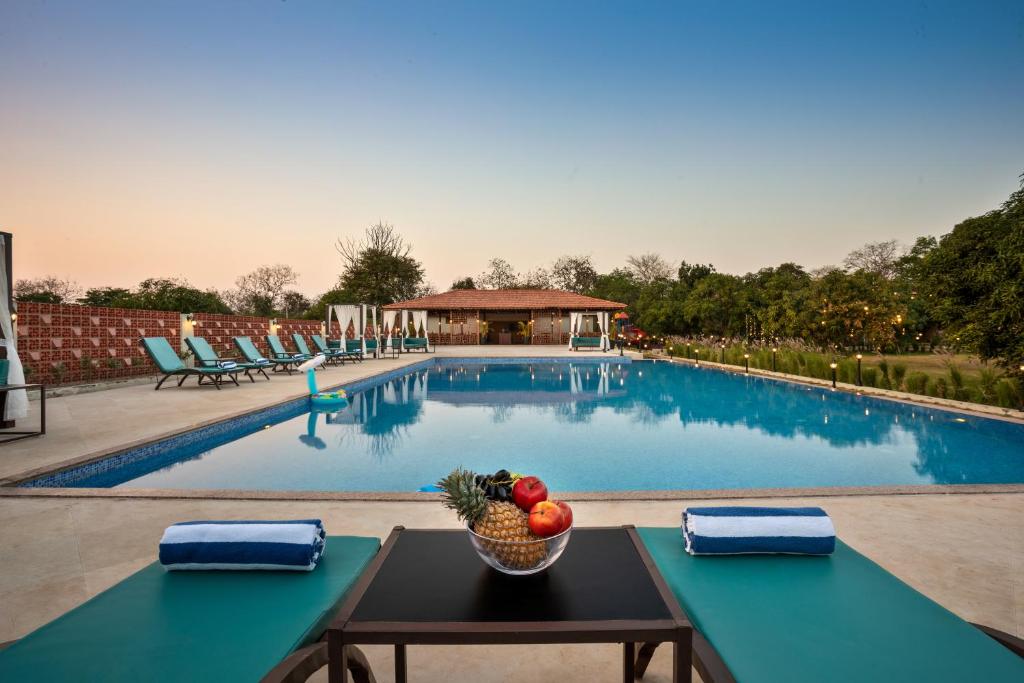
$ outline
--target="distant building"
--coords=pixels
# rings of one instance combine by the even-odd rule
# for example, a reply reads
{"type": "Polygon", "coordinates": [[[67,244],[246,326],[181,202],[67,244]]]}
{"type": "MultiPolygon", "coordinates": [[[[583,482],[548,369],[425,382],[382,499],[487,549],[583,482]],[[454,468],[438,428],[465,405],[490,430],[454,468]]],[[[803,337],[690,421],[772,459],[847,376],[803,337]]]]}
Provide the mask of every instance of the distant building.
{"type": "MultiPolygon", "coordinates": [[[[570,336],[570,313],[595,314],[623,310],[626,304],[559,290],[506,289],[502,290],[456,290],[386,305],[383,310],[427,311],[427,332],[432,344],[568,344],[570,336]]],[[[580,336],[601,336],[597,315],[583,315],[580,336]]]]}

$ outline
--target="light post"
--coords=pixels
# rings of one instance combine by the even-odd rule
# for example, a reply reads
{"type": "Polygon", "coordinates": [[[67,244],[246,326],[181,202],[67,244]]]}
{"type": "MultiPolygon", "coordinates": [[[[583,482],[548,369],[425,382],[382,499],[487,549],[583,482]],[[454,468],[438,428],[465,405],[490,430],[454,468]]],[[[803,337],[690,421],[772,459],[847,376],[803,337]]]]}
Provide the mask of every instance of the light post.
{"type": "Polygon", "coordinates": [[[776,373],[776,365],[777,347],[773,347],[772,350],[772,371],[776,373]]]}
{"type": "Polygon", "coordinates": [[[744,357],[745,371],[748,375],[749,373],[749,353],[744,353],[744,357]]]}
{"type": "Polygon", "coordinates": [[[624,336],[619,333],[617,343],[619,350],[619,354],[621,358],[624,354],[623,350],[624,344],[624,336]]]}
{"type": "Polygon", "coordinates": [[[836,375],[837,363],[833,361],[830,365],[831,371],[832,388],[835,389],[836,387],[836,375]]]}
{"type": "Polygon", "coordinates": [[[724,343],[720,345],[721,350],[720,359],[721,364],[725,364],[725,345],[724,343]]]}
{"type": "Polygon", "coordinates": [[[858,353],[856,356],[857,360],[857,386],[863,386],[862,381],[861,367],[862,363],[862,354],[858,353]]]}
{"type": "Polygon", "coordinates": [[[695,365],[699,366],[699,349],[694,349],[694,353],[695,365]]]}

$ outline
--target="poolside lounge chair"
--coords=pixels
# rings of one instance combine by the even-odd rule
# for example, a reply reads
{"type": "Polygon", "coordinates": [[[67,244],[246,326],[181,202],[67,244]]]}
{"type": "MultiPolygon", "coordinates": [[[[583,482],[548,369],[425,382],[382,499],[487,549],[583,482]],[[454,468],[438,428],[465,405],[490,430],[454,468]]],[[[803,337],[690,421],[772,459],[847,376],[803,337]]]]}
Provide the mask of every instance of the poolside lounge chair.
{"type": "MultiPolygon", "coordinates": [[[[315,355],[310,350],[302,335],[297,333],[292,333],[292,339],[299,353],[306,356],[307,358],[311,358],[315,355]]],[[[332,359],[327,354],[323,354],[327,360],[332,359]]],[[[316,369],[322,369],[324,365],[319,365],[316,369]]]]}
{"type": "Polygon", "coordinates": [[[301,364],[306,359],[296,359],[292,357],[279,359],[275,358],[265,358],[256,346],[254,342],[248,337],[234,337],[233,340],[235,345],[247,361],[253,363],[258,363],[262,360],[267,360],[273,365],[272,370],[276,372],[282,370],[286,371],[290,375],[293,368],[301,364]]]}
{"type": "Polygon", "coordinates": [[[237,357],[231,358],[222,358],[217,353],[203,337],[185,337],[186,344],[192,352],[197,362],[202,364],[202,367],[214,368],[219,367],[222,362],[235,362],[237,367],[242,369],[251,382],[256,382],[251,373],[252,369],[263,375],[268,381],[270,377],[265,373],[265,367],[270,367],[270,363],[251,362],[237,357]]]}
{"type": "Polygon", "coordinates": [[[289,352],[284,348],[283,344],[277,335],[266,335],[265,339],[271,352],[271,356],[270,360],[281,363],[288,363],[285,367],[289,374],[291,373],[291,368],[304,362],[312,357],[311,355],[299,353],[293,353],[289,352]]]}
{"type": "MultiPolygon", "coordinates": [[[[158,563],[153,563],[76,608],[0,651],[0,681],[260,681],[303,681],[327,662],[326,643],[320,640],[348,592],[381,547],[378,538],[335,536],[326,538],[328,550],[314,571],[167,571],[158,563]]],[[[363,654],[353,649],[348,653],[350,663],[355,654],[356,666],[349,665],[356,682],[373,680],[363,654]]]]}
{"type": "Polygon", "coordinates": [[[189,368],[184,364],[165,337],[148,337],[140,340],[146,352],[163,375],[154,389],[159,390],[164,382],[172,376],[180,376],[177,387],[180,387],[189,376],[197,376],[199,385],[204,384],[204,377],[219,390],[225,376],[238,386],[236,375],[243,370],[239,367],[231,368],[213,368],[207,367],[189,368]]]}
{"type": "Polygon", "coordinates": [[[349,354],[339,348],[331,348],[326,340],[320,335],[315,334],[310,337],[318,353],[325,355],[330,361],[334,361],[343,364],[346,359],[352,359],[363,360],[359,356],[349,354]]]}
{"type": "Polygon", "coordinates": [[[376,356],[378,349],[378,343],[376,339],[366,339],[362,340],[356,339],[347,339],[345,345],[346,351],[351,354],[357,354],[361,357],[364,355],[362,351],[363,345],[365,343],[366,353],[376,356]]]}
{"type": "MultiPolygon", "coordinates": [[[[684,549],[679,527],[673,528],[642,528],[637,531],[670,589],[674,592],[694,627],[694,661],[704,683],[738,681],[744,683],[874,681],[1024,681],[1024,641],[986,627],[977,627],[959,618],[837,539],[834,555],[819,557],[789,555],[689,556],[684,549]]],[[[643,645],[637,660],[637,678],[642,677],[655,646],[643,645]]]]}

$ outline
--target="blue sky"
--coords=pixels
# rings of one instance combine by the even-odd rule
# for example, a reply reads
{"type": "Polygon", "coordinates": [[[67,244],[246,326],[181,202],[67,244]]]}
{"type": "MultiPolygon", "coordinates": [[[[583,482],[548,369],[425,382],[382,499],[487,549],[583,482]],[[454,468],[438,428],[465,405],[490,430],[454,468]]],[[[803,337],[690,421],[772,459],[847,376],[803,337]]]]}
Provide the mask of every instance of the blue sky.
{"type": "Polygon", "coordinates": [[[444,289],[456,276],[479,273],[490,256],[503,256],[525,271],[565,253],[590,253],[601,271],[616,267],[629,254],[656,250],[668,259],[715,263],[721,271],[742,272],[792,259],[811,268],[834,262],[865,241],[944,233],[962,218],[994,208],[1016,187],[1024,159],[1024,3],[761,3],[748,2],[611,3],[19,2],[0,5],[0,141],[0,225],[17,235],[16,278],[54,273],[91,285],[129,285],[152,275],[183,275],[199,286],[228,287],[236,276],[263,263],[288,262],[302,274],[300,288],[312,295],[332,286],[339,264],[331,242],[383,217],[407,235],[433,283],[444,289]],[[212,239],[231,245],[231,260],[193,248],[212,239]]]}

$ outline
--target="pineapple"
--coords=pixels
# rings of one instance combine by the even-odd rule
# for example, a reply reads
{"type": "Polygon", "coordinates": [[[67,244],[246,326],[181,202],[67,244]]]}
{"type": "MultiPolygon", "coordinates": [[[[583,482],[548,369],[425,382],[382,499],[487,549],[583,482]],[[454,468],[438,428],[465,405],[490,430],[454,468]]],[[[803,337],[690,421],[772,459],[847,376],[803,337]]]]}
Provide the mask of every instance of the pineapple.
{"type": "Polygon", "coordinates": [[[457,468],[437,484],[443,492],[443,501],[446,507],[455,510],[460,519],[465,520],[476,534],[487,539],[495,539],[495,543],[483,542],[484,547],[501,564],[511,569],[529,569],[538,565],[546,558],[547,550],[545,541],[532,533],[528,525],[528,514],[519,509],[514,503],[489,499],[484,490],[477,485],[475,472],[457,468]]]}

